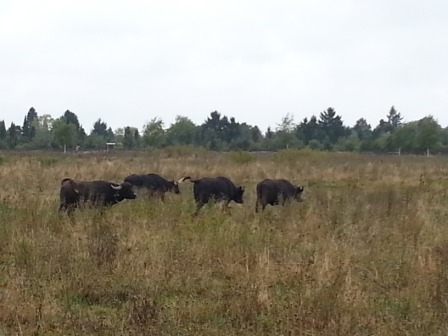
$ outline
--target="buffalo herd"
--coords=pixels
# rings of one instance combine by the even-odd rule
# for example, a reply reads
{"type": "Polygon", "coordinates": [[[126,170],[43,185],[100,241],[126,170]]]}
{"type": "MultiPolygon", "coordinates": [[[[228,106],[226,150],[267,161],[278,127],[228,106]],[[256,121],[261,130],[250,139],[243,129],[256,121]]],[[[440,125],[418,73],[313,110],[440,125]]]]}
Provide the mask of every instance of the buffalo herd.
{"type": "MultiPolygon", "coordinates": [[[[126,177],[121,184],[101,180],[93,181],[82,181],[65,178],[61,181],[60,192],[60,204],[59,211],[66,211],[70,216],[81,203],[93,206],[111,206],[125,199],[133,199],[137,197],[133,188],[147,189],[149,196],[157,196],[164,202],[164,196],[166,192],[180,193],[179,184],[187,180],[193,183],[193,194],[196,205],[195,215],[197,215],[202,207],[210,201],[218,201],[223,203],[226,209],[231,200],[239,204],[243,204],[244,187],[235,185],[229,178],[221,176],[192,179],[189,175],[178,180],[168,180],[157,174],[152,173],[141,175],[133,174],[126,177]]],[[[259,213],[259,207],[263,211],[267,205],[284,205],[293,200],[302,201],[301,196],[304,190],[304,186],[297,186],[284,179],[265,179],[257,184],[256,191],[257,196],[255,210],[259,213]]]]}

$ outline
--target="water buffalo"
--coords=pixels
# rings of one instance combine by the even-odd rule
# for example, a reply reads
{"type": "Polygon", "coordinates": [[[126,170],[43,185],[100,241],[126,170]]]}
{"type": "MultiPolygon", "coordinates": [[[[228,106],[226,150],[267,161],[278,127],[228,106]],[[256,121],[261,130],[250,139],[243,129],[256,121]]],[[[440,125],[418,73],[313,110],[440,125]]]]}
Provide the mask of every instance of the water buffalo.
{"type": "Polygon", "coordinates": [[[188,177],[183,179],[189,179],[194,185],[193,191],[194,193],[194,197],[197,207],[195,214],[196,216],[200,209],[210,200],[219,201],[223,201],[226,208],[231,201],[241,204],[243,203],[244,188],[241,186],[235,186],[235,184],[227,178],[222,176],[214,177],[215,178],[207,177],[193,180],[188,177]]]}
{"type": "Polygon", "coordinates": [[[183,178],[177,181],[173,180],[170,181],[157,174],[151,173],[143,175],[134,174],[130,175],[125,178],[124,181],[129,183],[133,186],[141,188],[146,188],[149,192],[149,196],[158,195],[161,199],[164,203],[164,196],[166,192],[170,191],[176,194],[180,194],[179,184],[189,177],[183,178]]]}
{"type": "Polygon", "coordinates": [[[283,179],[265,179],[257,184],[256,189],[257,197],[255,211],[258,212],[260,203],[262,207],[262,211],[264,210],[267,204],[273,205],[277,205],[279,204],[284,205],[291,200],[294,199],[298,201],[302,201],[301,196],[304,189],[302,186],[295,186],[287,180],[283,179]]]}
{"type": "Polygon", "coordinates": [[[70,178],[66,178],[61,181],[60,194],[60,204],[59,211],[67,211],[69,214],[73,212],[75,208],[79,206],[80,202],[88,203],[94,206],[111,206],[125,199],[135,199],[136,195],[132,189],[132,185],[126,182],[121,184],[105,181],[76,181],[70,178]]]}

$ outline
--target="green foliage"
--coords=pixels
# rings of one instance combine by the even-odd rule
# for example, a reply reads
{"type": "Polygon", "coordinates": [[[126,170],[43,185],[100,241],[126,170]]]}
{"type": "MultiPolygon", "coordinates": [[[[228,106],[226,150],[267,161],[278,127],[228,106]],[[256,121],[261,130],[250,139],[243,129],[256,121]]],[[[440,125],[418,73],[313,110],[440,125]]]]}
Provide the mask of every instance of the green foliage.
{"type": "Polygon", "coordinates": [[[330,149],[332,144],[334,144],[342,137],[346,135],[346,130],[341,119],[341,116],[338,116],[333,108],[329,107],[326,111],[323,111],[320,115],[319,124],[322,134],[324,134],[324,138],[327,137],[328,141],[325,141],[327,149],[330,149]]]}
{"type": "Polygon", "coordinates": [[[5,141],[7,136],[7,133],[5,124],[4,120],[1,120],[0,123],[0,140],[1,140],[5,141]]]}
{"type": "Polygon", "coordinates": [[[352,152],[356,152],[360,150],[361,142],[358,136],[354,131],[351,135],[343,138],[340,138],[336,145],[334,147],[335,150],[338,151],[352,152]]]}
{"type": "Polygon", "coordinates": [[[364,118],[360,118],[362,119],[357,120],[355,125],[353,128],[353,130],[356,134],[360,140],[366,140],[370,138],[372,134],[371,126],[367,122],[364,118]]]}
{"type": "Polygon", "coordinates": [[[417,150],[434,149],[439,141],[441,131],[441,127],[437,122],[431,115],[427,117],[423,118],[417,122],[417,132],[415,141],[416,141],[417,150]]]}
{"type": "Polygon", "coordinates": [[[429,116],[420,120],[403,123],[401,114],[392,106],[385,118],[381,119],[374,130],[365,118],[359,118],[353,127],[344,126],[341,116],[331,107],[320,113],[319,118],[314,115],[295,124],[294,115],[289,113],[282,117],[275,130],[269,127],[264,135],[258,127],[235,121],[235,117],[228,117],[216,111],[211,112],[208,118],[201,125],[196,125],[187,117],[178,115],[173,123],[166,130],[162,119],[154,118],[144,126],[142,137],[137,128],[129,126],[117,129],[116,134],[99,118],[94,124],[91,133],[87,136],[75,113],[68,110],[59,118],[55,120],[48,114],[39,116],[34,108],[30,108],[21,127],[13,123],[7,130],[4,121],[0,121],[0,149],[14,149],[23,150],[60,148],[66,144],[70,149],[79,146],[98,150],[105,149],[105,142],[116,142],[123,145],[123,149],[132,150],[146,148],[156,149],[171,146],[177,147],[196,146],[215,151],[245,152],[250,151],[275,151],[287,149],[300,149],[304,148],[320,151],[343,151],[389,153],[409,153],[424,154],[427,150],[431,152],[448,153],[448,128],[443,129],[433,117],[429,116]]]}
{"type": "Polygon", "coordinates": [[[166,141],[168,145],[190,145],[195,143],[197,138],[198,132],[198,128],[189,118],[182,116],[177,115],[175,121],[166,132],[166,141]]]}
{"type": "Polygon", "coordinates": [[[145,145],[149,147],[163,147],[166,143],[166,136],[165,131],[163,127],[163,121],[157,118],[153,118],[144,128],[142,140],[145,145]]]}
{"type": "Polygon", "coordinates": [[[64,119],[60,118],[55,120],[52,124],[52,132],[55,142],[59,147],[63,147],[65,145],[72,148],[75,144],[76,138],[76,129],[75,125],[70,123],[66,123],[64,119]]]}
{"type": "Polygon", "coordinates": [[[31,141],[34,137],[36,134],[36,129],[34,121],[38,119],[38,115],[33,107],[31,107],[24,120],[24,122],[22,128],[22,135],[25,141],[31,141]]]}
{"type": "Polygon", "coordinates": [[[7,143],[9,148],[12,149],[16,147],[18,143],[18,140],[20,135],[21,129],[20,131],[20,126],[17,126],[13,123],[11,123],[10,127],[7,132],[7,143]]]}
{"type": "Polygon", "coordinates": [[[127,126],[124,130],[123,143],[123,147],[126,149],[133,149],[138,147],[139,146],[138,139],[138,135],[136,138],[135,134],[139,135],[138,134],[138,129],[127,126]]]}

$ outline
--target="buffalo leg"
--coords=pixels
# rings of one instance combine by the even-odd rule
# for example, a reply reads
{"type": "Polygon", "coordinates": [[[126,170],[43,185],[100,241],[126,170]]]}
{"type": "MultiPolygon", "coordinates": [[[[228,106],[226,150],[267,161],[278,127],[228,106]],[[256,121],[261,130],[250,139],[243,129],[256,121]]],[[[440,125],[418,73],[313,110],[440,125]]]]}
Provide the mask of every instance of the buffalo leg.
{"type": "Polygon", "coordinates": [[[200,200],[196,202],[197,205],[196,210],[194,214],[196,216],[198,215],[200,210],[205,204],[206,203],[201,200],[200,200]]]}
{"type": "Polygon", "coordinates": [[[226,200],[223,202],[222,211],[222,212],[229,211],[230,209],[229,205],[230,201],[231,200],[226,200]]]}

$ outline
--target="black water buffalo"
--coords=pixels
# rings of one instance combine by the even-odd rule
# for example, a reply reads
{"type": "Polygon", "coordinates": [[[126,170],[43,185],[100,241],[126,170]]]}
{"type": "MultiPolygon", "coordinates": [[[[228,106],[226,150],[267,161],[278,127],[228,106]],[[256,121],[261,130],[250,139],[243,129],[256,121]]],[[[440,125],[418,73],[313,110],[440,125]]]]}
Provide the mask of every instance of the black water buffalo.
{"type": "Polygon", "coordinates": [[[60,194],[60,204],[59,211],[67,211],[69,214],[73,212],[76,207],[78,207],[81,202],[88,203],[93,206],[111,206],[125,199],[135,199],[137,195],[133,192],[131,183],[125,182],[121,184],[105,181],[78,181],[68,178],[66,178],[61,181],[60,194]]]}
{"type": "Polygon", "coordinates": [[[261,204],[263,212],[267,204],[273,205],[277,205],[279,204],[284,205],[291,200],[294,199],[298,201],[302,201],[301,196],[304,189],[302,186],[295,186],[287,180],[283,179],[265,179],[257,184],[256,189],[257,196],[255,212],[259,212],[259,205],[261,204]]]}
{"type": "Polygon", "coordinates": [[[224,201],[225,208],[232,201],[241,204],[243,203],[244,188],[241,186],[237,186],[226,177],[219,176],[214,178],[208,177],[193,180],[188,177],[183,179],[189,179],[194,185],[193,191],[194,193],[194,197],[197,207],[195,214],[198,214],[199,210],[210,200],[219,201],[224,201]]]}
{"type": "Polygon", "coordinates": [[[183,178],[177,181],[173,180],[170,181],[157,174],[151,173],[143,175],[134,174],[130,175],[125,178],[124,181],[127,182],[136,187],[148,189],[150,197],[154,195],[158,195],[164,203],[164,197],[165,193],[169,191],[178,194],[180,193],[179,184],[187,178],[183,178]]]}

